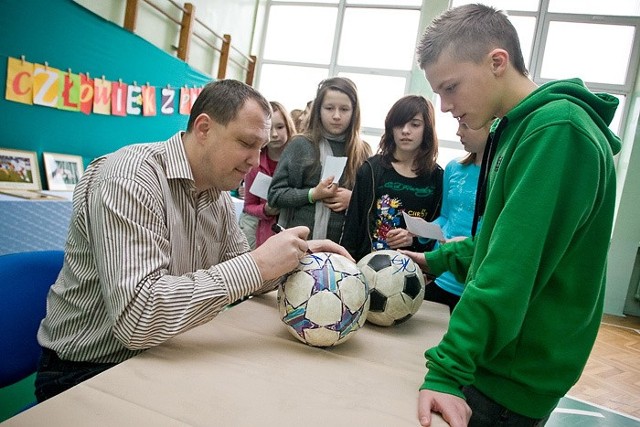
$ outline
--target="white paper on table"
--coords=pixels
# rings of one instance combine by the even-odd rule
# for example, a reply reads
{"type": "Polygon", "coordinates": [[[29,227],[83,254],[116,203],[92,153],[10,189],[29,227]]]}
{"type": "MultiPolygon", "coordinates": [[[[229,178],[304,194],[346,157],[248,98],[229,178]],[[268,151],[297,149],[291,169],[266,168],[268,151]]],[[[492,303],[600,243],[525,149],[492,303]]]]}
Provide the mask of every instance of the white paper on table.
{"type": "Polygon", "coordinates": [[[263,199],[268,200],[268,192],[272,179],[273,178],[261,172],[258,172],[255,178],[249,191],[252,194],[263,199]]]}
{"type": "Polygon", "coordinates": [[[347,157],[341,157],[327,156],[324,161],[322,170],[321,181],[322,181],[331,176],[334,176],[334,182],[337,183],[342,175],[347,161],[347,157]]]}
{"type": "Polygon", "coordinates": [[[437,224],[428,222],[421,218],[413,217],[407,214],[403,210],[403,217],[405,221],[406,225],[408,231],[417,236],[433,239],[441,240],[445,240],[441,227],[437,224]]]}

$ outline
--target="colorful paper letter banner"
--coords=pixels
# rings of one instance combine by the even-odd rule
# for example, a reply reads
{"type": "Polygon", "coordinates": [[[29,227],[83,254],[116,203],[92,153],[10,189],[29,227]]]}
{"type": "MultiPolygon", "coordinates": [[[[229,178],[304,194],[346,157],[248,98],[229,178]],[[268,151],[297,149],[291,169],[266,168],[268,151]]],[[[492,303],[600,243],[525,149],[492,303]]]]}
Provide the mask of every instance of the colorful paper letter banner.
{"type": "Polygon", "coordinates": [[[91,114],[92,110],[93,101],[94,93],[94,86],[93,88],[94,81],[90,78],[88,74],[80,74],[80,110],[85,114],[91,114]]]}
{"type": "Polygon", "coordinates": [[[147,85],[142,87],[142,100],[143,116],[156,116],[156,102],[155,87],[147,85]]]}
{"type": "Polygon", "coordinates": [[[101,79],[94,79],[94,87],[93,108],[93,112],[97,114],[107,115],[111,115],[111,82],[103,78],[101,79]]]}
{"type": "Polygon", "coordinates": [[[33,64],[25,61],[12,58],[8,58],[7,70],[6,99],[12,101],[33,105],[32,87],[33,85],[33,64]]]}
{"type": "Polygon", "coordinates": [[[177,109],[176,105],[176,96],[177,90],[167,85],[160,90],[157,97],[156,86],[123,83],[121,80],[115,81],[106,80],[104,76],[100,78],[90,78],[89,73],[73,73],[70,69],[65,72],[45,64],[31,63],[22,58],[18,59],[9,57],[7,61],[7,75],[5,95],[6,100],[29,105],[38,105],[73,112],[81,112],[86,115],[95,114],[118,116],[140,116],[149,117],[156,116],[159,112],[163,115],[181,114],[189,115],[196,99],[202,91],[202,87],[180,87],[177,109]]]}
{"type": "Polygon", "coordinates": [[[59,95],[57,108],[70,111],[80,111],[80,75],[69,72],[67,73],[60,73],[59,78],[59,95]]]}

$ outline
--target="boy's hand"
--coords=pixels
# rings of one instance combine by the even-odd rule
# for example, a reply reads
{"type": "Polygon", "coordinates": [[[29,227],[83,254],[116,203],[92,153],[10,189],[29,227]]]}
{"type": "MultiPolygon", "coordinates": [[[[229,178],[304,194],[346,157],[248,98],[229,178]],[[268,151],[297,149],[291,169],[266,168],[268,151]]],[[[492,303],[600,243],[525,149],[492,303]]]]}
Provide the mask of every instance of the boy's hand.
{"type": "Polygon", "coordinates": [[[428,273],[429,272],[429,268],[423,252],[419,252],[409,251],[400,249],[397,251],[407,256],[413,260],[422,270],[428,273]]]}
{"type": "Polygon", "coordinates": [[[472,411],[464,399],[450,394],[438,392],[431,390],[421,390],[419,394],[418,407],[418,419],[421,426],[426,427],[431,426],[432,417],[434,412],[441,414],[443,419],[452,427],[467,427],[472,411]]]}

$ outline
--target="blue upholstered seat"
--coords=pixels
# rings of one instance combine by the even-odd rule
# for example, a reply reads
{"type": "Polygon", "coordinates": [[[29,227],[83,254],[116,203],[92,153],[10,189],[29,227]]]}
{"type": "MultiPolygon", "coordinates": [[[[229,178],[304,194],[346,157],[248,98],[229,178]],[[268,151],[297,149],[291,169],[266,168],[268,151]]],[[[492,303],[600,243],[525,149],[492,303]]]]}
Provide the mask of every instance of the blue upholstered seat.
{"type": "Polygon", "coordinates": [[[64,255],[63,251],[36,251],[10,254],[0,256],[0,361],[0,387],[4,387],[26,378],[36,370],[41,350],[36,338],[38,327],[46,312],[46,296],[50,287],[55,281],[62,267],[64,255]]]}

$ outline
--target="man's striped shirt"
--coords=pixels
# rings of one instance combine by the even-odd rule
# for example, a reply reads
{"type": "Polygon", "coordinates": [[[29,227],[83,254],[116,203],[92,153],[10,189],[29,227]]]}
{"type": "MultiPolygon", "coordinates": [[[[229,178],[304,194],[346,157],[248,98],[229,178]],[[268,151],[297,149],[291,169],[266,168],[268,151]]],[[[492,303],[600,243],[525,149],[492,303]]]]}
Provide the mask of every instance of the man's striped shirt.
{"type": "Polygon", "coordinates": [[[118,363],[181,332],[211,320],[228,304],[257,291],[274,288],[278,280],[263,284],[256,264],[248,252],[248,244],[237,223],[233,204],[228,193],[212,189],[197,194],[180,133],[165,142],[131,145],[91,162],[74,192],[73,212],[66,244],[64,266],[47,299],[47,315],[41,324],[38,334],[40,344],[55,351],[64,360],[118,363]]]}

